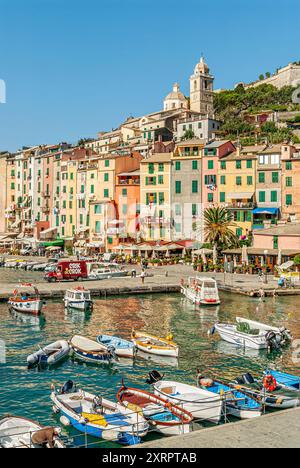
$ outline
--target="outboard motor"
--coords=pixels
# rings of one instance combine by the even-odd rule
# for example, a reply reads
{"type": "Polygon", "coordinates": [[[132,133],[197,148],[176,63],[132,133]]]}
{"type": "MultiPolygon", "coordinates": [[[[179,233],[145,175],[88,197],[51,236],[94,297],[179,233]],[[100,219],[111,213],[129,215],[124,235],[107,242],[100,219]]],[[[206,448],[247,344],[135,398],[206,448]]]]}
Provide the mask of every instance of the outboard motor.
{"type": "Polygon", "coordinates": [[[48,356],[45,354],[43,354],[39,356],[38,361],[38,366],[41,368],[45,368],[47,366],[48,362],[48,356]]]}
{"type": "Polygon", "coordinates": [[[111,345],[109,346],[107,346],[108,351],[112,358],[112,359],[117,360],[118,360],[115,350],[115,347],[111,345]]]}
{"type": "Polygon", "coordinates": [[[163,379],[164,375],[161,375],[158,371],[154,370],[150,372],[149,373],[149,377],[146,381],[146,382],[148,385],[152,385],[159,381],[163,379]]]}
{"type": "Polygon", "coordinates": [[[73,381],[69,380],[70,381],[67,381],[61,389],[60,393],[62,394],[66,394],[71,392],[72,389],[73,391],[74,385],[73,381]]]}
{"type": "Polygon", "coordinates": [[[243,379],[244,384],[249,385],[251,385],[255,383],[255,379],[253,377],[250,373],[247,373],[242,376],[242,381],[243,379]]]}
{"type": "Polygon", "coordinates": [[[277,341],[276,336],[276,335],[273,331],[269,331],[266,335],[266,341],[270,350],[273,351],[273,350],[277,350],[281,347],[280,346],[277,341]]]}

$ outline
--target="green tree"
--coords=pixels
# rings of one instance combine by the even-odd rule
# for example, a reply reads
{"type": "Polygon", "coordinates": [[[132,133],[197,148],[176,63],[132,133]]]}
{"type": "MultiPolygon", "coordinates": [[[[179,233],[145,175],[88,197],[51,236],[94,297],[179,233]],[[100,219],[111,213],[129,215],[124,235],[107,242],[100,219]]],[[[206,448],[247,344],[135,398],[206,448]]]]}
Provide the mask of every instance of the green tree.
{"type": "Polygon", "coordinates": [[[266,78],[264,76],[262,73],[259,77],[259,80],[262,81],[266,78]]]}
{"type": "Polygon", "coordinates": [[[195,135],[193,130],[191,129],[187,129],[182,138],[182,141],[189,140],[195,138],[195,135]]]}
{"type": "Polygon", "coordinates": [[[233,221],[233,217],[231,212],[225,208],[210,208],[205,210],[204,215],[204,226],[205,242],[209,243],[212,245],[217,245],[217,249],[229,248],[234,247],[239,245],[239,241],[236,235],[232,229],[236,225],[233,221]]]}

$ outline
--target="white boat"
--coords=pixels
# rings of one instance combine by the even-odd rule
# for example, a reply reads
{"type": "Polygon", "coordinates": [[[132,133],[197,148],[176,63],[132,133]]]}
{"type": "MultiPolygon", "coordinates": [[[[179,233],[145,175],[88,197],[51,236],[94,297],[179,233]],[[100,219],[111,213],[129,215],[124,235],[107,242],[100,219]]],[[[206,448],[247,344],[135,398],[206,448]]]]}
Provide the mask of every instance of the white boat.
{"type": "Polygon", "coordinates": [[[212,278],[190,277],[187,285],[182,284],[181,289],[182,294],[194,304],[204,306],[216,306],[221,303],[220,299],[216,280],[212,278]]]}
{"type": "Polygon", "coordinates": [[[126,358],[134,358],[136,353],[136,349],[134,345],[131,341],[128,341],[117,336],[100,334],[97,338],[97,342],[102,345],[103,345],[107,348],[112,349],[116,355],[116,356],[126,358]]]}
{"type": "Polygon", "coordinates": [[[197,387],[173,381],[160,380],[154,384],[154,393],[159,396],[184,409],[193,415],[195,420],[206,420],[218,424],[222,416],[223,401],[220,397],[209,391],[201,389],[197,387]]]}
{"type": "Polygon", "coordinates": [[[79,431],[90,436],[106,440],[110,440],[127,445],[133,445],[140,442],[142,437],[146,436],[149,429],[149,425],[142,414],[138,414],[118,403],[106,399],[75,388],[73,382],[69,381],[59,390],[54,390],[51,395],[51,399],[54,404],[54,411],[61,414],[61,422],[65,425],[71,425],[79,431]]]}
{"type": "Polygon", "coordinates": [[[80,359],[88,362],[99,363],[110,363],[116,359],[115,353],[103,345],[101,345],[95,341],[81,336],[76,335],[70,340],[70,345],[76,356],[80,359]]]}
{"type": "Polygon", "coordinates": [[[91,310],[93,305],[93,304],[90,291],[82,287],[75,287],[77,288],[70,289],[66,291],[64,298],[64,304],[66,308],[68,307],[73,309],[84,310],[91,310]]]}
{"type": "Polygon", "coordinates": [[[179,348],[175,342],[173,342],[173,336],[171,335],[164,339],[141,331],[132,331],[132,341],[138,350],[151,354],[155,355],[173,357],[178,359],[179,352],[179,348]]]}
{"type": "Polygon", "coordinates": [[[292,339],[289,331],[284,328],[279,328],[267,325],[261,323],[238,317],[236,319],[237,324],[221,324],[217,323],[214,328],[219,334],[222,339],[227,342],[242,347],[255,349],[259,350],[264,349],[276,349],[285,345],[292,339]]]}
{"type": "Polygon", "coordinates": [[[69,355],[70,347],[67,341],[60,340],[45,347],[27,357],[27,365],[32,366],[41,363],[47,365],[54,365],[58,363],[69,355]]]}
{"type": "MultiPolygon", "coordinates": [[[[25,448],[29,449],[34,448],[39,448],[32,443],[32,435],[41,430],[45,428],[38,423],[26,418],[17,417],[13,416],[8,417],[4,417],[0,422],[0,448],[25,448]]],[[[55,448],[65,448],[64,444],[57,438],[55,441],[55,448]]]]}
{"type": "Polygon", "coordinates": [[[8,303],[11,308],[16,311],[28,314],[38,315],[41,313],[43,305],[43,301],[41,300],[39,292],[36,287],[29,283],[23,283],[19,289],[14,289],[13,296],[9,298],[8,303]],[[28,292],[29,288],[33,289],[33,292],[28,292]]]}

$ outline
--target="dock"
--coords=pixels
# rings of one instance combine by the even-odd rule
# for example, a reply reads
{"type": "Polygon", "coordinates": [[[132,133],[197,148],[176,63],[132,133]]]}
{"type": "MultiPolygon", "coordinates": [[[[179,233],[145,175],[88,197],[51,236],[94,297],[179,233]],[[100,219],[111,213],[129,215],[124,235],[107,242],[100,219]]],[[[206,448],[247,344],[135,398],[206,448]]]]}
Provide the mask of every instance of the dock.
{"type": "Polygon", "coordinates": [[[259,418],[228,424],[207,429],[204,429],[180,436],[165,438],[142,444],[138,447],[145,449],[170,449],[175,448],[179,449],[216,448],[300,448],[300,439],[299,435],[300,427],[300,408],[269,414],[259,418]]]}

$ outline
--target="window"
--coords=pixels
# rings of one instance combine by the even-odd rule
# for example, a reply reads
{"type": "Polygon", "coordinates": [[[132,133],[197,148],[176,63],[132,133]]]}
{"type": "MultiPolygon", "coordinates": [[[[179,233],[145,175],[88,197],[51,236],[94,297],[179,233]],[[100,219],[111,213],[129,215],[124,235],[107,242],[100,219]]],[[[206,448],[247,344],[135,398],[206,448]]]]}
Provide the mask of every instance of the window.
{"type": "Polygon", "coordinates": [[[260,203],[264,203],[266,200],[266,195],[264,191],[260,191],[259,194],[259,201],[260,203]]]}
{"type": "Polygon", "coordinates": [[[164,164],[163,163],[159,163],[159,167],[158,168],[159,172],[163,172],[164,170],[164,164]]]}
{"type": "Polygon", "coordinates": [[[15,183],[13,182],[11,182],[11,189],[15,189],[15,183]]]}
{"type": "Polygon", "coordinates": [[[199,161],[196,160],[192,161],[192,168],[193,170],[197,170],[198,168],[198,162],[199,161]]]}
{"type": "Polygon", "coordinates": [[[109,160],[105,160],[105,167],[109,167],[110,165],[110,161],[109,160]]]}
{"type": "Polygon", "coordinates": [[[292,161],[286,161],[286,170],[292,170],[292,161]]]}
{"type": "Polygon", "coordinates": [[[94,194],[94,185],[91,185],[90,189],[90,193],[93,194],[94,194]]]}
{"type": "Polygon", "coordinates": [[[247,176],[247,184],[248,186],[253,185],[253,177],[251,176],[247,176]]]}
{"type": "Polygon", "coordinates": [[[181,223],[175,223],[175,229],[176,233],[181,233],[181,223]]]}
{"type": "Polygon", "coordinates": [[[83,185],[81,185],[81,191],[80,189],[81,193],[84,193],[85,189],[85,186],[83,185]]]}
{"type": "Polygon", "coordinates": [[[246,165],[247,169],[252,169],[253,165],[253,161],[251,160],[247,160],[247,164],[246,165]]]}
{"type": "Polygon", "coordinates": [[[159,194],[159,205],[163,205],[164,203],[164,194],[165,193],[161,192],[159,194]]]}
{"type": "Polygon", "coordinates": [[[95,233],[99,233],[97,234],[101,233],[101,223],[100,221],[96,221],[95,226],[95,233]]]}
{"type": "Polygon", "coordinates": [[[214,168],[214,161],[212,160],[208,160],[208,170],[213,170],[214,168]]]}
{"type": "Polygon", "coordinates": [[[220,180],[221,185],[226,185],[226,176],[222,176],[221,175],[220,180]]]}
{"type": "Polygon", "coordinates": [[[109,173],[105,173],[104,176],[104,182],[108,182],[109,180],[109,173]]]}
{"type": "Polygon", "coordinates": [[[122,190],[122,196],[125,197],[127,196],[127,190],[128,189],[124,188],[122,190]]]}
{"type": "Polygon", "coordinates": [[[241,169],[242,167],[242,162],[240,161],[236,161],[236,169],[241,169]]]}
{"type": "Polygon", "coordinates": [[[220,192],[220,203],[224,203],[226,199],[226,197],[225,192],[220,192]]]}
{"type": "Polygon", "coordinates": [[[272,175],[272,183],[278,183],[279,179],[279,175],[278,172],[273,172],[272,175]]]}
{"type": "Polygon", "coordinates": [[[273,239],[273,249],[276,249],[277,251],[278,247],[278,238],[279,240],[278,236],[274,236],[273,239]]]}
{"type": "Polygon", "coordinates": [[[275,203],[279,200],[278,199],[277,191],[271,191],[271,202],[275,203]]]}
{"type": "Polygon", "coordinates": [[[158,178],[158,184],[160,185],[164,184],[164,176],[163,175],[159,175],[158,178]]]}
{"type": "Polygon", "coordinates": [[[101,214],[102,212],[102,206],[100,204],[96,204],[94,207],[94,214],[101,214]]]}
{"type": "Polygon", "coordinates": [[[83,213],[82,215],[81,213],[79,218],[81,219],[79,219],[80,225],[83,225],[83,213]]]}
{"type": "Polygon", "coordinates": [[[197,180],[193,180],[192,183],[192,193],[198,193],[198,182],[197,180]]]}
{"type": "Polygon", "coordinates": [[[127,204],[124,204],[122,207],[122,214],[125,215],[127,214],[127,204]]]}
{"type": "Polygon", "coordinates": [[[236,184],[237,186],[241,186],[242,184],[242,177],[241,176],[237,176],[236,179],[236,184]]]}
{"type": "Polygon", "coordinates": [[[208,202],[211,203],[214,201],[214,197],[213,193],[208,193],[208,202]]]}
{"type": "Polygon", "coordinates": [[[293,198],[291,194],[287,194],[286,197],[286,206],[291,206],[293,203],[293,198]]]}
{"type": "Polygon", "coordinates": [[[205,184],[206,186],[211,185],[216,185],[217,180],[215,175],[206,175],[205,178],[205,184]]]}
{"type": "Polygon", "coordinates": [[[176,204],[175,207],[175,212],[176,216],[181,216],[181,206],[180,204],[176,204]]]}
{"type": "Polygon", "coordinates": [[[104,189],[104,198],[109,198],[109,189],[104,189]]]}
{"type": "Polygon", "coordinates": [[[286,187],[292,187],[293,185],[293,178],[291,177],[286,177],[286,187]]]}
{"type": "Polygon", "coordinates": [[[181,169],[181,162],[180,161],[176,161],[175,164],[175,169],[176,171],[180,171],[181,169]]]}
{"type": "Polygon", "coordinates": [[[192,216],[197,216],[198,214],[198,208],[197,204],[192,204],[192,216]]]}
{"type": "Polygon", "coordinates": [[[181,194],[181,181],[176,181],[175,184],[175,193],[177,194],[181,194]]]}
{"type": "Polygon", "coordinates": [[[149,163],[148,166],[148,170],[149,174],[154,174],[154,165],[153,163],[149,163]]]}
{"type": "Polygon", "coordinates": [[[226,170],[226,161],[221,161],[221,168],[222,170],[226,170]]]}
{"type": "Polygon", "coordinates": [[[259,175],[259,183],[265,183],[265,174],[264,172],[260,172],[259,175]]]}

